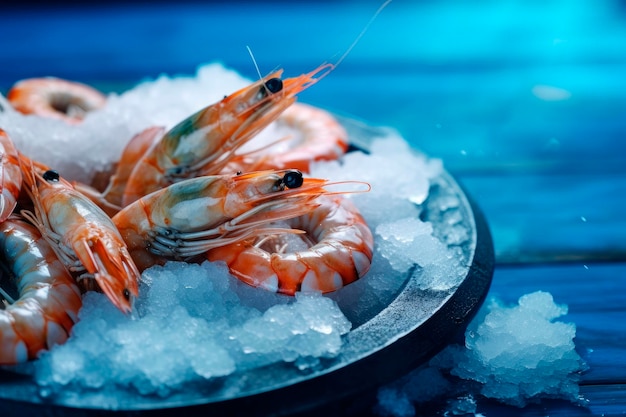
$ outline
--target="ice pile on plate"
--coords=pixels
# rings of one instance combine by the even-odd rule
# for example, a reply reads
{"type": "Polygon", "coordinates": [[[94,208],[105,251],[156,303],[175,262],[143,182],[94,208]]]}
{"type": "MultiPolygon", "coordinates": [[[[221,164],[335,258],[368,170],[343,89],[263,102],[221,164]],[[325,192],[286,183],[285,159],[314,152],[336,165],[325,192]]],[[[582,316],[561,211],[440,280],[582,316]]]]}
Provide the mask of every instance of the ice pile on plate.
{"type": "Polygon", "coordinates": [[[88,293],[70,341],[44,354],[36,364],[36,379],[44,395],[57,394],[68,387],[92,390],[108,390],[116,385],[134,388],[140,393],[166,396],[192,382],[230,374],[236,371],[280,361],[291,362],[302,369],[315,366],[320,358],[336,356],[341,346],[341,336],[349,331],[351,326],[332,300],[315,294],[298,296],[294,302],[287,304],[278,303],[263,312],[246,304],[238,295],[225,264],[206,262],[200,265],[172,262],[163,267],[153,267],[144,273],[141,289],[142,297],[137,301],[135,317],[128,317],[119,312],[101,293],[88,293]]]}
{"type": "MultiPolygon", "coordinates": [[[[356,152],[346,155],[340,162],[318,163],[312,169],[312,176],[329,177],[338,180],[358,179],[371,184],[372,192],[350,196],[358,206],[376,237],[376,250],[389,264],[391,269],[402,274],[408,273],[413,267],[418,266],[423,288],[443,291],[454,287],[459,284],[467,272],[468,265],[454,248],[468,239],[467,233],[463,238],[449,244],[435,235],[432,223],[420,219],[427,198],[434,179],[440,176],[443,171],[441,160],[431,159],[412,150],[406,141],[390,131],[383,140],[373,140],[370,149],[370,154],[356,152]]],[[[460,202],[457,198],[453,201],[448,200],[447,205],[433,210],[457,213],[460,202]]],[[[453,228],[457,223],[446,224],[446,230],[453,228]]]]}
{"type": "Polygon", "coordinates": [[[405,416],[415,415],[415,404],[448,398],[461,398],[465,400],[448,403],[449,412],[454,413],[462,406],[467,413],[476,413],[476,398],[482,396],[520,407],[542,398],[559,398],[577,402],[579,391],[578,382],[585,365],[574,347],[575,325],[555,320],[567,313],[567,306],[555,304],[551,294],[544,292],[536,292],[519,297],[518,305],[509,307],[493,298],[484,306],[466,330],[465,346],[451,345],[429,362],[429,367],[421,368],[399,381],[380,390],[378,410],[382,415],[405,416]]]}

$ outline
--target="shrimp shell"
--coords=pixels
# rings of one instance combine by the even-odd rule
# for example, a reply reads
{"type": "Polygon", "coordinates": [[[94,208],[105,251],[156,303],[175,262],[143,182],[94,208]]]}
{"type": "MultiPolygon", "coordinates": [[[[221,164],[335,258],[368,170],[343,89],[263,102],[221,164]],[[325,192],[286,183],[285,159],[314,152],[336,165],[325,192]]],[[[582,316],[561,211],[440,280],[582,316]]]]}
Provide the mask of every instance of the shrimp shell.
{"type": "Polygon", "coordinates": [[[133,136],[124,149],[120,160],[117,165],[115,172],[110,178],[106,189],[102,193],[91,186],[78,182],[73,182],[74,187],[83,194],[88,197],[110,216],[112,217],[120,211],[125,188],[135,164],[146,152],[153,144],[154,142],[162,137],[165,131],[165,127],[154,126],[146,129],[133,136]]]}
{"type": "Polygon", "coordinates": [[[251,152],[238,158],[228,168],[232,170],[248,171],[259,170],[294,168],[306,173],[310,172],[310,164],[315,161],[330,160],[335,160],[343,156],[349,147],[348,136],[346,131],[341,125],[329,112],[306,104],[294,103],[282,113],[276,121],[276,125],[283,129],[289,129],[295,132],[293,137],[287,138],[290,148],[284,151],[275,151],[271,148],[260,152],[251,152]]]}
{"type": "Polygon", "coordinates": [[[126,245],[109,216],[87,197],[75,190],[71,184],[62,178],[54,171],[21,155],[21,165],[28,193],[34,205],[34,212],[21,211],[40,231],[43,237],[51,244],[57,255],[71,272],[81,273],[80,278],[94,278],[100,288],[115,305],[123,312],[131,312],[132,296],[138,296],[138,282],[140,274],[129,255],[126,245]]]}
{"type": "Polygon", "coordinates": [[[241,175],[221,175],[198,177],[180,182],[146,196],[126,207],[112,218],[128,246],[131,255],[140,270],[169,259],[188,260],[214,247],[233,242],[249,236],[277,233],[282,231],[266,225],[272,222],[302,215],[316,207],[312,200],[328,191],[324,188],[332,184],[323,179],[305,178],[296,170],[254,172],[241,175]]]}
{"type": "Polygon", "coordinates": [[[0,129],[0,222],[6,220],[11,214],[16,206],[21,188],[22,180],[22,175],[20,167],[18,152],[6,131],[0,129]]]}
{"type": "Polygon", "coordinates": [[[44,117],[62,120],[71,124],[81,123],[87,113],[103,107],[106,103],[106,98],[103,94],[91,87],[84,84],[51,77],[33,78],[19,81],[11,88],[7,95],[8,100],[16,110],[24,114],[33,114],[44,117]]]}
{"type": "Polygon", "coordinates": [[[13,216],[0,225],[0,251],[15,283],[19,297],[15,302],[6,305],[5,309],[0,309],[0,365],[10,365],[36,358],[38,353],[55,345],[63,343],[68,337],[73,326],[77,321],[78,312],[82,305],[79,289],[61,261],[57,257],[53,249],[34,226],[13,216]]]}
{"type": "Polygon", "coordinates": [[[319,197],[314,201],[318,206],[306,214],[286,221],[292,228],[304,230],[311,246],[305,250],[290,252],[284,250],[279,242],[272,248],[272,240],[251,238],[210,250],[207,254],[207,258],[212,261],[225,261],[229,267],[231,274],[249,285],[292,296],[298,291],[332,292],[361,278],[369,271],[373,254],[373,236],[365,221],[351,201],[336,195],[319,197]]]}

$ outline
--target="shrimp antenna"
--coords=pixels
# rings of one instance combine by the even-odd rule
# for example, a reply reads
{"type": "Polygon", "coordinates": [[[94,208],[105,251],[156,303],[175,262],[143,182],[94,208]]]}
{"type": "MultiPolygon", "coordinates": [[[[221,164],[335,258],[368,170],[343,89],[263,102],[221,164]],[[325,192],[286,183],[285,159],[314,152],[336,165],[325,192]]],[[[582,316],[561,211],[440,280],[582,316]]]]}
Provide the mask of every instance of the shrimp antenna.
{"type": "MultiPolygon", "coordinates": [[[[260,80],[264,79],[257,64],[257,62],[252,52],[251,48],[247,45],[246,46],[246,47],[251,58],[253,62],[260,80]]],[[[277,66],[271,71],[269,72],[271,73],[275,72],[281,66],[277,66]]]]}
{"type": "Polygon", "coordinates": [[[256,60],[252,51],[249,45],[246,45],[246,49],[247,49],[250,56],[257,72],[259,79],[262,80],[263,78],[262,76],[256,60]]]}
{"type": "Polygon", "coordinates": [[[377,10],[352,43],[335,64],[334,63],[335,68],[341,63],[352,50],[364,35],[377,17],[383,10],[393,0],[386,0],[377,10]]]}

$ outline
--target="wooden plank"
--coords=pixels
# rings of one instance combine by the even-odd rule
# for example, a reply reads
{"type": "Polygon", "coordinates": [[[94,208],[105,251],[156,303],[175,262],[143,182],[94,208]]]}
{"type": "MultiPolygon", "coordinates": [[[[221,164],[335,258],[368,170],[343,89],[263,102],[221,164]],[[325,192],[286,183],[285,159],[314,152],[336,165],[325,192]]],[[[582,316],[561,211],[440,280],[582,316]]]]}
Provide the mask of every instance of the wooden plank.
{"type": "Polygon", "coordinates": [[[501,263],[556,262],[586,262],[626,260],[626,218],[623,214],[623,209],[626,205],[626,174],[601,175],[571,174],[543,175],[531,174],[493,176],[489,175],[459,176],[459,180],[484,212],[493,234],[497,260],[501,263]]]}

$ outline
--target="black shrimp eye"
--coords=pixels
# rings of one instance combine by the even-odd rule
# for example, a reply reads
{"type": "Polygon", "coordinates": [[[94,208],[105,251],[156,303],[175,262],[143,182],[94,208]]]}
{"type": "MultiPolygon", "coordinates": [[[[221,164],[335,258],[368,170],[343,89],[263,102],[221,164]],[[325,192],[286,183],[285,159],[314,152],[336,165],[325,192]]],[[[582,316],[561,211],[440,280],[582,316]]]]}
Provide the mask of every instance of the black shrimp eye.
{"type": "Polygon", "coordinates": [[[265,83],[265,87],[272,93],[276,93],[282,90],[283,88],[283,83],[281,79],[279,78],[271,78],[265,83]]]}
{"type": "Polygon", "coordinates": [[[286,173],[283,179],[283,182],[287,188],[299,188],[303,183],[303,176],[301,172],[296,170],[294,170],[286,173]]]}
{"type": "Polygon", "coordinates": [[[257,99],[262,99],[268,96],[268,92],[272,94],[276,93],[282,90],[283,86],[282,80],[278,78],[272,78],[265,82],[260,88],[257,94],[257,99]]]}
{"type": "Polygon", "coordinates": [[[43,176],[44,180],[48,181],[49,182],[55,182],[59,181],[60,177],[57,171],[51,170],[47,170],[49,171],[44,172],[43,176]]]}
{"type": "Polygon", "coordinates": [[[123,296],[128,302],[130,299],[130,293],[128,289],[124,289],[123,292],[123,296]]]}

